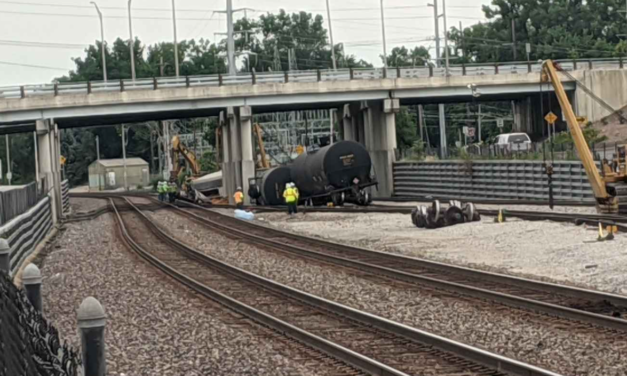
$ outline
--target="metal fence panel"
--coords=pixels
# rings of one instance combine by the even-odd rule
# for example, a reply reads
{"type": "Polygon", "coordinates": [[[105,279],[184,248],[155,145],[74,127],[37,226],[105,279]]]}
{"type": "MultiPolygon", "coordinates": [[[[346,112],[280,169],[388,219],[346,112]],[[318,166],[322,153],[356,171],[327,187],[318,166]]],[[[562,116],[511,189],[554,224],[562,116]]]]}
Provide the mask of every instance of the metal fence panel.
{"type": "Polygon", "coordinates": [[[0,225],[4,224],[27,211],[37,203],[39,199],[38,184],[37,182],[33,182],[22,188],[1,192],[0,193],[0,225]]]}
{"type": "MultiPolygon", "coordinates": [[[[399,162],[394,164],[394,195],[400,197],[441,196],[458,197],[462,199],[501,199],[548,200],[549,185],[547,176],[544,171],[543,162],[539,161],[434,161],[432,162],[399,162]]],[[[594,202],[594,195],[582,164],[575,161],[556,161],[554,165],[553,186],[554,200],[574,200],[594,202]]]]}

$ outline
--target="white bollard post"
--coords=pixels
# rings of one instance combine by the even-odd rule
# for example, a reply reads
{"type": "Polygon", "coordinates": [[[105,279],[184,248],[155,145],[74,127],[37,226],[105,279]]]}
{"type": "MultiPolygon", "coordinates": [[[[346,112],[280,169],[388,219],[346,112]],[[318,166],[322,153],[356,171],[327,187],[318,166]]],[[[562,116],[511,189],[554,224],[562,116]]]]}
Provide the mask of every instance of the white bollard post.
{"type": "Polygon", "coordinates": [[[42,301],[41,288],[42,278],[40,270],[37,266],[31,263],[24,270],[22,277],[22,282],[26,291],[26,294],[28,299],[36,310],[43,313],[42,308],[42,301]]]}
{"type": "Polygon", "coordinates": [[[0,239],[0,271],[4,271],[5,272],[10,276],[10,255],[11,251],[10,246],[7,240],[5,239],[0,239]]]}
{"type": "Polygon", "coordinates": [[[94,297],[87,297],[81,304],[78,311],[78,325],[81,337],[82,353],[84,372],[84,376],[106,376],[106,370],[104,331],[106,323],[106,316],[102,306],[94,297]]]}

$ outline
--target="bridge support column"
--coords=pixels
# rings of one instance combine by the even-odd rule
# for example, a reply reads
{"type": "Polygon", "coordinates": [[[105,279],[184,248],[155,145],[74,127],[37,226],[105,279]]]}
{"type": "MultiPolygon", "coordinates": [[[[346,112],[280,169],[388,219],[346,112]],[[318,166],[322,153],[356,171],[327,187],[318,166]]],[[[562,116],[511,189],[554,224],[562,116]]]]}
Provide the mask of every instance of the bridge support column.
{"type": "Polygon", "coordinates": [[[532,113],[531,98],[529,97],[525,99],[514,102],[514,112],[515,132],[523,132],[529,134],[533,133],[532,120],[532,113]]]}
{"type": "Polygon", "coordinates": [[[227,110],[227,121],[229,124],[229,130],[231,146],[231,160],[233,176],[232,181],[233,185],[232,189],[229,193],[229,200],[233,200],[232,196],[234,195],[236,188],[242,186],[242,178],[241,163],[242,159],[241,138],[239,127],[239,119],[238,108],[230,107],[227,110]]]}
{"type": "Polygon", "coordinates": [[[239,107],[240,132],[241,134],[241,142],[242,160],[241,164],[242,178],[242,184],[245,200],[245,204],[250,204],[250,197],[248,196],[249,180],[250,179],[255,177],[255,171],[254,152],[252,138],[252,111],[250,106],[239,107]]]}
{"type": "Polygon", "coordinates": [[[44,189],[49,192],[51,202],[52,218],[53,224],[58,223],[59,215],[57,208],[57,201],[60,201],[60,187],[55,187],[54,164],[53,158],[55,147],[53,133],[51,130],[51,123],[47,120],[38,120],[36,123],[37,141],[39,164],[39,177],[45,177],[45,182],[44,189]],[[59,191],[59,194],[57,198],[57,190],[59,191]]]}
{"type": "Polygon", "coordinates": [[[351,108],[350,104],[346,104],[343,108],[342,116],[343,134],[343,140],[350,141],[355,141],[355,134],[353,125],[354,121],[353,115],[351,112],[351,108]]]}
{"type": "Polygon", "coordinates": [[[233,195],[228,193],[233,191],[233,182],[232,182],[234,174],[232,170],[231,148],[230,141],[230,132],[226,116],[226,112],[220,112],[220,123],[219,125],[222,129],[222,181],[223,193],[229,200],[230,203],[233,195]]]}
{"type": "Polygon", "coordinates": [[[393,164],[396,160],[395,151],[397,147],[396,138],[396,131],[395,116],[400,110],[400,103],[398,99],[387,99],[383,101],[373,101],[368,103],[368,107],[365,113],[365,123],[366,147],[372,158],[376,176],[379,183],[378,191],[373,195],[376,197],[390,197],[393,192],[393,164]]]}

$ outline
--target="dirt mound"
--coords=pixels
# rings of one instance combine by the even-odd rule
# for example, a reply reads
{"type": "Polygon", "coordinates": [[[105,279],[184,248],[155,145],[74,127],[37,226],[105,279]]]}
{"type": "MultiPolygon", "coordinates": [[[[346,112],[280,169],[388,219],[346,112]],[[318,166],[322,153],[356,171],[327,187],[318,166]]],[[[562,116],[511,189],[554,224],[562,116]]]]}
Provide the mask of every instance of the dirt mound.
{"type": "Polygon", "coordinates": [[[621,114],[623,118],[627,118],[627,105],[619,110],[612,114],[592,124],[593,127],[599,131],[601,136],[607,137],[606,141],[608,144],[615,143],[627,143],[627,121],[623,120],[621,125],[621,114]]]}

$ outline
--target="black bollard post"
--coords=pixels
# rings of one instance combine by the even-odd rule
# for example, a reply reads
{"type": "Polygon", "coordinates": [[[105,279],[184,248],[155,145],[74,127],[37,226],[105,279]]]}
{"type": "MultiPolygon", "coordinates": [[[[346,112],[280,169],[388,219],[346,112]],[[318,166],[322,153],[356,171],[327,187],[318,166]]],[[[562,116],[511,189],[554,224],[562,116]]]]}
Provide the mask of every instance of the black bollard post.
{"type": "Polygon", "coordinates": [[[7,275],[10,275],[10,256],[11,250],[7,240],[5,239],[0,239],[0,271],[3,271],[7,273],[7,275]]]}
{"type": "Polygon", "coordinates": [[[25,268],[23,273],[22,280],[26,293],[28,299],[37,311],[42,312],[42,303],[41,286],[42,280],[41,273],[38,267],[31,263],[25,268]]]}
{"type": "Polygon", "coordinates": [[[106,370],[104,331],[106,323],[106,318],[103,307],[94,297],[87,297],[81,304],[78,311],[78,325],[81,337],[82,355],[84,371],[84,376],[106,376],[106,370]]]}

